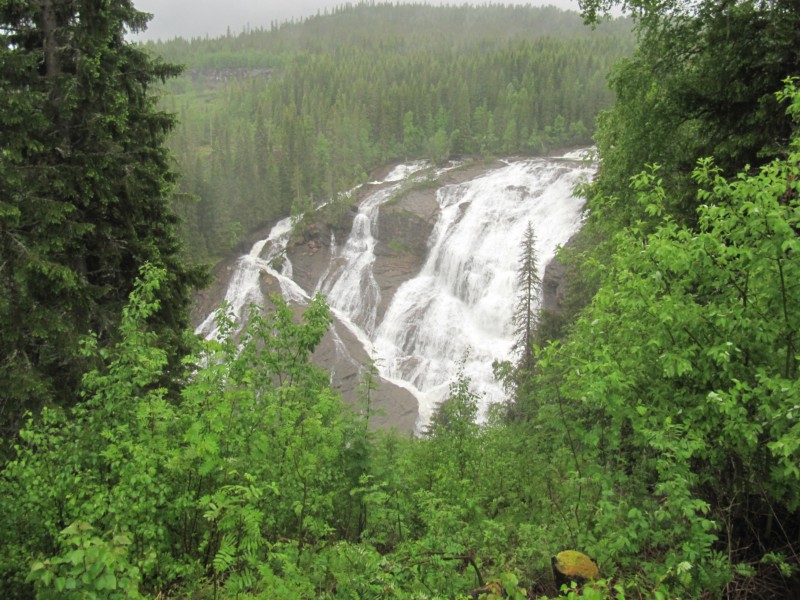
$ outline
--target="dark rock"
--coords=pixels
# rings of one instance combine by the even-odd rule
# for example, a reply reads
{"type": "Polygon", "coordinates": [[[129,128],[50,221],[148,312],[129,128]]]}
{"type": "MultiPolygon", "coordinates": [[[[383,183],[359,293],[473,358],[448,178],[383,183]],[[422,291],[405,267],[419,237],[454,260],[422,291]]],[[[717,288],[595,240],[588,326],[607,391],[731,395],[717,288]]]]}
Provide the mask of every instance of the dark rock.
{"type": "MultiPolygon", "coordinates": [[[[567,272],[567,267],[557,254],[546,266],[542,280],[542,309],[558,313],[562,312],[565,300],[570,283],[567,272]]],[[[573,248],[576,245],[577,233],[569,239],[563,249],[573,248]]]]}

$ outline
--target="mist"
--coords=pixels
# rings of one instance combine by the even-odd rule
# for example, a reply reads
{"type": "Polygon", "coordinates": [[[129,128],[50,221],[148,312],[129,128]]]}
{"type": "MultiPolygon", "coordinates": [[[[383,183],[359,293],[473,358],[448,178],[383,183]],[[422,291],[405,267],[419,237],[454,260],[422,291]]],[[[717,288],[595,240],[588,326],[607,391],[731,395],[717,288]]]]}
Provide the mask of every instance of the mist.
{"type": "MultiPolygon", "coordinates": [[[[328,0],[211,0],[135,0],[136,8],[154,15],[146,31],[134,37],[141,40],[169,39],[175,37],[217,37],[229,31],[236,34],[248,28],[269,27],[271,23],[302,19],[346,3],[345,1],[328,0]]],[[[502,0],[503,4],[538,5],[553,5],[563,9],[578,10],[578,0],[502,0]]],[[[461,0],[450,1],[432,0],[428,4],[464,4],[461,0]]],[[[474,4],[486,3],[482,0],[474,4]]]]}

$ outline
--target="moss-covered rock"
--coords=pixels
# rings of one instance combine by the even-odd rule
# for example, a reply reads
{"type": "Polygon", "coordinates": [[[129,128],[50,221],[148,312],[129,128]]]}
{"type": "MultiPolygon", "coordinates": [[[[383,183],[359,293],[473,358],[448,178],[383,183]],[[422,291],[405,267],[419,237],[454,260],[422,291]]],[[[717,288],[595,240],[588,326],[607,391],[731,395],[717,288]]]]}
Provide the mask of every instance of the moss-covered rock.
{"type": "Polygon", "coordinates": [[[559,553],[551,559],[553,573],[556,585],[559,589],[564,584],[568,585],[572,582],[581,585],[589,581],[600,578],[600,574],[598,566],[596,562],[588,556],[580,552],[571,550],[567,550],[559,553]]]}

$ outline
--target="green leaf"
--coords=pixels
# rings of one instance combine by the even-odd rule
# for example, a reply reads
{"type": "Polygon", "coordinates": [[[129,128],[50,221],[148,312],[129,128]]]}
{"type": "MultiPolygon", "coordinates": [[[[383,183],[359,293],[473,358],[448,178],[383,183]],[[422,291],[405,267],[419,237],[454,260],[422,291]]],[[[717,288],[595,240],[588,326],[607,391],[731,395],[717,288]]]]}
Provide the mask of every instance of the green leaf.
{"type": "Polygon", "coordinates": [[[66,560],[72,564],[72,565],[76,565],[80,563],[84,560],[85,554],[85,550],[79,548],[69,552],[66,556],[66,560]]]}
{"type": "Polygon", "coordinates": [[[106,570],[101,576],[96,579],[94,585],[96,589],[101,590],[113,590],[117,588],[117,580],[115,575],[113,572],[106,570]]]}

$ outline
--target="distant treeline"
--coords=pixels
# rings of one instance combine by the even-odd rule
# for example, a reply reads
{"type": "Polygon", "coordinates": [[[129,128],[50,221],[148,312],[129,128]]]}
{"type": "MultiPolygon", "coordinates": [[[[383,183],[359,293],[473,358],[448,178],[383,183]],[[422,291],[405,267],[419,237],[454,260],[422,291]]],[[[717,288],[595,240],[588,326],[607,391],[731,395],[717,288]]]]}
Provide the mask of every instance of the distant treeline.
{"type": "Polygon", "coordinates": [[[150,49],[168,60],[187,65],[187,75],[169,84],[166,104],[181,120],[171,142],[183,176],[175,207],[183,220],[184,236],[192,258],[202,260],[222,256],[251,228],[332,197],[365,179],[367,172],[385,162],[425,156],[439,162],[453,156],[540,153],[553,147],[589,143],[597,114],[613,102],[605,77],[612,64],[633,49],[629,21],[611,21],[593,31],[583,26],[579,15],[552,8],[492,6],[433,7],[420,5],[361,5],[340,7],[330,14],[214,39],[175,40],[149,44],[150,49]]]}

